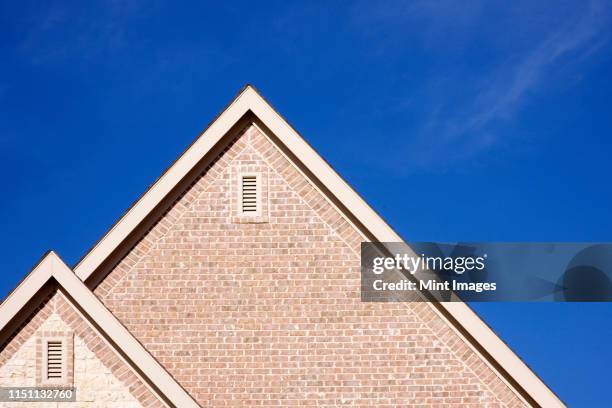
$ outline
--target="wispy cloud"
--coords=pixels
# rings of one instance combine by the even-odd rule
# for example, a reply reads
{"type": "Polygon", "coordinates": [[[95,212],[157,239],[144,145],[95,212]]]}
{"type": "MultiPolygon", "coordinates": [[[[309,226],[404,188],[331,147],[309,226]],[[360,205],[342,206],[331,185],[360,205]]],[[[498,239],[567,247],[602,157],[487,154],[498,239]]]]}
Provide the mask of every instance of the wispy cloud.
{"type": "Polygon", "coordinates": [[[604,44],[607,34],[602,32],[607,28],[608,16],[604,7],[599,1],[592,1],[583,13],[547,35],[545,39],[523,55],[513,58],[494,71],[489,79],[484,82],[483,86],[484,90],[478,95],[474,103],[466,112],[469,119],[456,137],[462,133],[481,130],[493,121],[499,119],[508,119],[519,109],[524,102],[529,92],[537,88],[540,82],[545,81],[547,72],[557,63],[561,63],[564,57],[570,57],[575,61],[586,55],[595,51],[604,44]],[[598,38],[601,33],[604,37],[598,38]]]}
{"type": "Polygon", "coordinates": [[[89,4],[81,8],[52,3],[44,7],[40,7],[36,13],[29,16],[27,20],[23,22],[24,29],[22,39],[18,47],[22,54],[30,59],[32,64],[45,64],[57,61],[63,62],[67,58],[85,60],[92,60],[99,57],[103,58],[116,53],[125,49],[127,45],[126,37],[130,22],[135,18],[141,16],[146,12],[146,8],[138,1],[125,3],[112,0],[108,0],[93,5],[89,4]]]}
{"type": "MultiPolygon", "coordinates": [[[[506,54],[502,51],[497,63],[475,69],[480,78],[448,78],[452,73],[445,71],[446,78],[431,77],[426,85],[429,105],[422,122],[416,127],[416,134],[396,141],[395,150],[399,160],[390,160],[386,163],[401,163],[401,169],[409,171],[412,166],[421,169],[437,167],[441,161],[448,165],[472,159],[491,148],[506,143],[507,132],[503,132],[499,125],[508,125],[516,118],[518,113],[530,103],[530,97],[547,85],[550,77],[561,70],[578,69],[585,60],[607,45],[610,34],[610,9],[603,1],[594,0],[580,5],[569,17],[564,16],[557,21],[548,21],[550,30],[538,30],[538,36],[532,38],[530,43],[519,47],[506,54]],[[406,152],[410,152],[411,163],[406,167],[406,160],[400,160],[401,155],[406,156],[406,152]],[[460,90],[453,93],[444,86],[450,83],[460,90]]],[[[444,23],[451,12],[443,3],[428,3],[415,3],[409,8],[401,6],[394,15],[387,5],[382,12],[373,13],[376,18],[393,16],[403,20],[417,16],[422,25],[425,19],[429,27],[426,31],[450,30],[444,23]]],[[[484,16],[479,2],[475,2],[462,16],[460,28],[455,24],[452,29],[458,37],[463,30],[469,36],[482,27],[484,16]]],[[[499,27],[499,31],[522,29],[520,22],[510,22],[508,27],[499,27]]],[[[448,36],[448,41],[453,42],[453,38],[448,36]]],[[[406,30],[414,31],[414,27],[406,30]]]]}

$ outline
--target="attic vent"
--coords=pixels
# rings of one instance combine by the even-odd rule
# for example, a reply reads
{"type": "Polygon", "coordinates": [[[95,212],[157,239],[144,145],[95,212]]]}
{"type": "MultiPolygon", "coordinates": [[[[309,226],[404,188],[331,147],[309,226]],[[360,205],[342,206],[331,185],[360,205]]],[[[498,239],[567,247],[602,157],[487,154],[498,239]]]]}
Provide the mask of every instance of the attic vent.
{"type": "Polygon", "coordinates": [[[48,341],[46,351],[47,354],[46,377],[47,380],[61,380],[64,376],[64,358],[63,341],[48,341]]]}
{"type": "Polygon", "coordinates": [[[257,215],[260,211],[260,194],[259,177],[255,174],[251,174],[249,175],[242,175],[240,180],[241,184],[240,186],[241,194],[240,198],[241,200],[241,211],[243,215],[257,215]]]}

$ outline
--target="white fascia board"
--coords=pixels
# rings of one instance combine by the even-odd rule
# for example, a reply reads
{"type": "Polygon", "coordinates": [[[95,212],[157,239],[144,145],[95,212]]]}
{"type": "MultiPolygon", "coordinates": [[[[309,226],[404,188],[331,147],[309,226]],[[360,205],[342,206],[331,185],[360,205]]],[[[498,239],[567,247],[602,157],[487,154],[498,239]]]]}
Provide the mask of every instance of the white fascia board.
{"type": "Polygon", "coordinates": [[[4,329],[23,308],[38,292],[51,277],[54,266],[52,259],[52,251],[41,260],[29,274],[7,297],[0,306],[0,331],[4,329]]]}
{"type": "Polygon", "coordinates": [[[40,289],[52,278],[69,294],[85,313],[128,358],[159,391],[165,397],[176,407],[201,408],[195,401],[173,378],[161,365],[137,340],[84,284],[54,252],[50,252],[34,269],[0,306],[0,331],[8,324],[30,300],[34,298],[40,289]]]}
{"type": "MultiPolygon", "coordinates": [[[[253,87],[247,86],[216,120],[203,132],[193,144],[175,163],[141,198],[77,265],[74,270],[79,278],[85,281],[128,236],[163,199],[248,111],[252,111],[262,122],[314,175],[348,210],[380,242],[403,242],[403,240],[325,161],[262,97],[253,87]]],[[[439,302],[443,309],[464,328],[523,389],[542,407],[561,407],[565,406],[557,397],[483,321],[464,302],[439,302]]],[[[440,316],[444,317],[432,306],[440,316]]]]}
{"type": "Polygon", "coordinates": [[[184,153],[151,187],[104,237],[90,251],[73,269],[80,279],[85,281],[96,269],[123,241],[138,225],[188,173],[217,143],[242,116],[248,111],[249,107],[243,97],[251,88],[247,87],[184,153]]]}

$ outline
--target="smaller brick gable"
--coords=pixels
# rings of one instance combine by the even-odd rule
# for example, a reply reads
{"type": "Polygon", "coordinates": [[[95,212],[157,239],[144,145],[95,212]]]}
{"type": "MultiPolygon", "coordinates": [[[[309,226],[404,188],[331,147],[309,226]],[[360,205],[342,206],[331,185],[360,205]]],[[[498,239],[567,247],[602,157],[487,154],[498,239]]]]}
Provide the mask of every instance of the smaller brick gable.
{"type": "MultiPolygon", "coordinates": [[[[74,350],[68,365],[73,365],[71,385],[76,389],[76,403],[65,403],[66,406],[117,407],[128,408],[151,407],[165,407],[166,405],[160,401],[121,358],[87,322],[61,292],[56,291],[42,301],[40,306],[2,347],[0,351],[0,387],[34,387],[39,385],[40,373],[39,367],[40,361],[39,349],[41,336],[47,333],[71,333],[74,337],[74,350]]],[[[12,403],[0,402],[0,407],[23,406],[23,403],[12,403]]]]}
{"type": "MultiPolygon", "coordinates": [[[[88,408],[150,407],[195,408],[199,407],[193,399],[109,311],[58,256],[51,250],[0,305],[0,386],[25,387],[32,386],[62,388],[75,386],[77,402],[61,402],[62,406],[88,408]]],[[[59,405],[54,402],[45,403],[41,407],[59,405]]],[[[12,407],[4,402],[0,402],[0,407],[12,407]]],[[[24,405],[20,402],[11,404],[24,405]]]]}

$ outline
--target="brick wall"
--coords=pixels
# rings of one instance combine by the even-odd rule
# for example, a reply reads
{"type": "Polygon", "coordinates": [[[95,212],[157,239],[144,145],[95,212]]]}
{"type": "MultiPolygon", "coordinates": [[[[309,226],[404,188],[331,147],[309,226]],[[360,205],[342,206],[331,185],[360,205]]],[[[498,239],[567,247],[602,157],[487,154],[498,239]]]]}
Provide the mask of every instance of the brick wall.
{"type": "Polygon", "coordinates": [[[72,355],[68,362],[70,367],[72,383],[76,390],[76,402],[0,402],[1,408],[22,408],[26,406],[34,406],[42,408],[70,407],[91,408],[120,408],[165,407],[156,398],[83,319],[61,293],[56,293],[43,301],[40,307],[15,334],[10,340],[0,347],[0,387],[32,387],[40,385],[40,337],[49,334],[64,336],[70,334],[74,346],[72,355]]]}
{"type": "Polygon", "coordinates": [[[186,192],[94,290],[108,307],[203,406],[255,406],[266,407],[327,406],[376,407],[395,406],[521,406],[521,402],[484,362],[424,303],[406,304],[360,303],[359,245],[363,238],[275,146],[251,125],[197,178],[186,192]],[[232,175],[240,168],[256,169],[267,174],[267,222],[247,223],[235,218],[233,202],[236,193],[232,175]]]}

